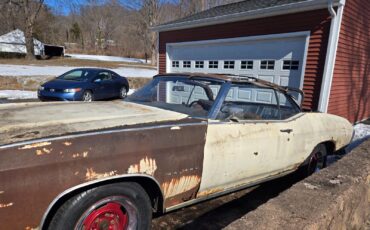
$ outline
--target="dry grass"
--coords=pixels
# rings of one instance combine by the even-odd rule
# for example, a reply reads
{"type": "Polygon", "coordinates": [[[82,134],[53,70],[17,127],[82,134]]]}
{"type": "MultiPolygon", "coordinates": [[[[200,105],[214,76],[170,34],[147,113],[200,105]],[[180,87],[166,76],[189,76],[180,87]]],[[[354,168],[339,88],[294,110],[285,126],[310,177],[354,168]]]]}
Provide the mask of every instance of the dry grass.
{"type": "MultiPolygon", "coordinates": [[[[0,90],[27,90],[34,91],[43,83],[54,78],[53,76],[41,77],[29,77],[31,76],[24,77],[20,76],[18,77],[0,76],[0,90]]],[[[131,89],[136,89],[140,88],[151,80],[151,78],[140,78],[128,77],[129,84],[131,89]]]]}
{"type": "Polygon", "coordinates": [[[131,67],[135,68],[136,67],[142,68],[155,69],[156,68],[148,64],[135,63],[121,62],[106,61],[90,60],[77,59],[67,58],[54,58],[47,60],[27,60],[23,58],[0,58],[0,64],[24,65],[50,66],[72,66],[85,67],[83,66],[89,67],[112,68],[127,67],[131,67]]]}
{"type": "Polygon", "coordinates": [[[140,88],[146,84],[153,79],[151,78],[142,78],[128,77],[129,85],[131,89],[136,89],[140,88]]]}

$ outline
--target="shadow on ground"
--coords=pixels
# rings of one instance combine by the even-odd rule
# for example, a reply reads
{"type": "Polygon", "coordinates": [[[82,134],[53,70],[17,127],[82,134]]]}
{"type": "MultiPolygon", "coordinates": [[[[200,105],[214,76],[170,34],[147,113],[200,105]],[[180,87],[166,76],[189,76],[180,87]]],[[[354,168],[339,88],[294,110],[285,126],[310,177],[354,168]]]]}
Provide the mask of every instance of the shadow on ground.
{"type": "Polygon", "coordinates": [[[281,193],[303,178],[296,173],[280,178],[249,189],[244,190],[225,196],[208,201],[176,211],[154,219],[152,226],[153,229],[181,229],[185,230],[190,229],[222,229],[234,221],[240,218],[249,212],[252,211],[269,200],[275,197],[281,193]]]}

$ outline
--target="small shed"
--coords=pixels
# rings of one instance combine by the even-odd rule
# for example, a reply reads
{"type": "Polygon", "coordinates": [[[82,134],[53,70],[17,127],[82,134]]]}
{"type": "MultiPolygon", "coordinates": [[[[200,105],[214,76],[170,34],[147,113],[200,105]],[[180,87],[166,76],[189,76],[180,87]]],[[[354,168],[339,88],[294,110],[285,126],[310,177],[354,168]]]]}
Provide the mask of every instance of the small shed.
{"type": "MultiPolygon", "coordinates": [[[[15,30],[1,36],[0,37],[0,54],[17,55],[22,55],[26,54],[26,49],[24,32],[18,29],[15,30]]],[[[44,56],[48,57],[55,56],[64,56],[64,47],[60,46],[45,44],[38,40],[34,38],[33,40],[34,44],[34,54],[39,57],[44,56]]]]}

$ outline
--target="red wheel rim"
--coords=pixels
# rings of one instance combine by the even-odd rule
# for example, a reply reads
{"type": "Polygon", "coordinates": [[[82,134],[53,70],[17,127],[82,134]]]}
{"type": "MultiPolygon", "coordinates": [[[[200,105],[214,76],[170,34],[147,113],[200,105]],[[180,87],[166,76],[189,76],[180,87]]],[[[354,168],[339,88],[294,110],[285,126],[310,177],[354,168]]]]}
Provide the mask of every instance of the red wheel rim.
{"type": "Polygon", "coordinates": [[[86,218],[83,222],[84,230],[122,230],[127,228],[128,222],[128,217],[127,213],[123,210],[121,205],[117,203],[111,202],[106,204],[91,212],[86,218]]]}

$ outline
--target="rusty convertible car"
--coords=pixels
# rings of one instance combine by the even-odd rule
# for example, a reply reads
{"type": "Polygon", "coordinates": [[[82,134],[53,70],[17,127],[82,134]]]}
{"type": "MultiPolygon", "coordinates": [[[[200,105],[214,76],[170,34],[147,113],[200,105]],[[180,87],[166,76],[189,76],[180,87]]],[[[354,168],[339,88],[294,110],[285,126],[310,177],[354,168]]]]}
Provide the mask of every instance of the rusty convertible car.
{"type": "Polygon", "coordinates": [[[302,111],[297,101],[304,100],[300,90],[280,86],[250,77],[178,73],[155,76],[151,82],[123,101],[88,103],[25,103],[0,105],[0,229],[150,229],[152,213],[163,213],[267,181],[301,169],[308,173],[325,166],[327,155],[341,149],[350,142],[353,130],[351,124],[345,119],[334,115],[302,111]]]}

